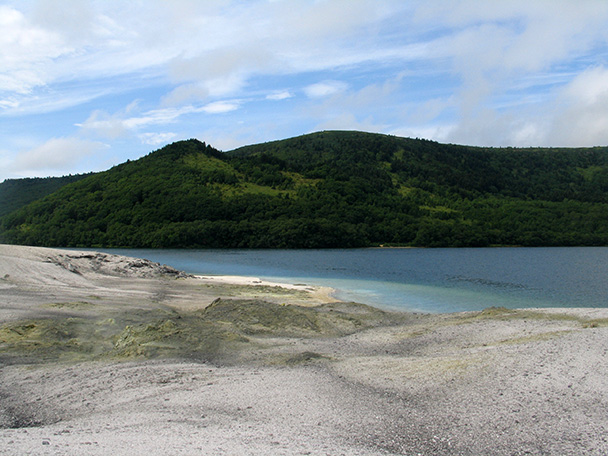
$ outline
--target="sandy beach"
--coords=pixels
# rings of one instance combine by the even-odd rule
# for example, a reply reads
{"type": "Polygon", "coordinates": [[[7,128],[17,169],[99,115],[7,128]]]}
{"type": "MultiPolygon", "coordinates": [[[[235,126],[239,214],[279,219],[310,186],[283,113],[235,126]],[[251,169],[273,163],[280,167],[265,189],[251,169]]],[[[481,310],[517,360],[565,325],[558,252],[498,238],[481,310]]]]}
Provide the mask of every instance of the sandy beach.
{"type": "Polygon", "coordinates": [[[146,260],[99,253],[0,245],[0,454],[5,455],[475,455],[608,455],[608,309],[499,309],[453,314],[390,313],[359,304],[334,301],[331,291],[302,284],[289,286],[264,282],[256,278],[192,276],[146,260]]]}

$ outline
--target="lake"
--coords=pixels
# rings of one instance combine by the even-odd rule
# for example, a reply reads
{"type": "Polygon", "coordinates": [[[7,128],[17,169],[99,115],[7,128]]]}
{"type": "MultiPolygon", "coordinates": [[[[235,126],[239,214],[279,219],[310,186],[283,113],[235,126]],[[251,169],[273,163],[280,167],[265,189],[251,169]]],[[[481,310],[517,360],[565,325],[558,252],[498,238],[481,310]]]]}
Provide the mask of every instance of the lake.
{"type": "Polygon", "coordinates": [[[600,247],[568,248],[490,248],[458,249],[335,249],[313,250],[184,250],[106,249],[102,251],[144,258],[172,266],[190,273],[204,275],[236,275],[253,276],[277,282],[329,286],[336,289],[336,297],[345,300],[361,302],[388,309],[442,313],[483,309],[492,306],[504,306],[510,308],[535,307],[608,307],[608,248],[600,247]]]}

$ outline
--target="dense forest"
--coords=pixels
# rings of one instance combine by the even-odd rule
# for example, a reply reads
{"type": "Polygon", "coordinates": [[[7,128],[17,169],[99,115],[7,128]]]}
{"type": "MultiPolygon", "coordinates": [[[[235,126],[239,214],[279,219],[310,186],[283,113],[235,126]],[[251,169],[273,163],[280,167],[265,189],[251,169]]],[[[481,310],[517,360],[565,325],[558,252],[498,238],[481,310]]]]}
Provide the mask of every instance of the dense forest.
{"type": "Polygon", "coordinates": [[[56,191],[0,217],[0,242],[48,246],[93,247],[194,247],[303,248],[385,246],[475,246],[508,245],[541,246],[608,245],[608,148],[552,149],[483,148],[442,144],[436,142],[360,132],[328,131],[221,152],[198,140],[178,141],[146,156],[61,186],[56,191]]]}
{"type": "Polygon", "coordinates": [[[80,175],[72,175],[60,177],[35,178],[13,179],[8,179],[0,184],[0,217],[43,197],[55,191],[66,184],[77,181],[87,176],[82,174],[80,175]]]}

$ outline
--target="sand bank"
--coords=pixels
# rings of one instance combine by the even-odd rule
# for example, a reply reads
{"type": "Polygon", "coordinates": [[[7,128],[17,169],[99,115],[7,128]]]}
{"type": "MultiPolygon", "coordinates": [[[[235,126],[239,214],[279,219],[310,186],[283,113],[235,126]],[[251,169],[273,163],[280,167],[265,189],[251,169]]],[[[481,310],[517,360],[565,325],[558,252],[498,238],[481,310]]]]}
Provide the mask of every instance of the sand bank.
{"type": "Polygon", "coordinates": [[[489,309],[483,312],[443,315],[397,314],[348,303],[328,303],[305,286],[288,287],[241,278],[193,277],[144,260],[88,253],[0,245],[0,454],[103,455],[107,454],[372,455],[402,454],[481,455],[569,455],[608,454],[608,312],[604,309],[537,309],[523,310],[489,309]]]}
{"type": "Polygon", "coordinates": [[[254,277],[231,275],[222,275],[220,276],[210,275],[204,276],[193,276],[203,283],[208,284],[217,289],[222,285],[230,285],[242,287],[243,293],[251,296],[265,290],[269,291],[269,298],[275,298],[279,295],[285,294],[286,290],[298,292],[306,298],[298,302],[299,305],[314,305],[320,303],[327,303],[339,301],[334,296],[335,290],[330,287],[314,286],[306,284],[292,284],[275,282],[264,280],[254,277]]]}

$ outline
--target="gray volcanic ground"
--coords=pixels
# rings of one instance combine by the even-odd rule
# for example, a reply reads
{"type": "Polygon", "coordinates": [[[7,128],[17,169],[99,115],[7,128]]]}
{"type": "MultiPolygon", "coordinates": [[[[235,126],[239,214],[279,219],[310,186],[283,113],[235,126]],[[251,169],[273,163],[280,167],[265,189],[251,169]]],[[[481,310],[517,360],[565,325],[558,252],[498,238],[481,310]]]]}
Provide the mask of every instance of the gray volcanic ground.
{"type": "Polygon", "coordinates": [[[104,254],[0,245],[0,454],[103,455],[107,454],[372,455],[403,454],[480,455],[571,455],[608,453],[608,328],[608,313],[605,309],[487,310],[482,312],[442,315],[389,313],[358,304],[329,302],[327,293],[307,287],[278,287],[271,284],[235,283],[189,276],[152,262],[104,254]]]}

